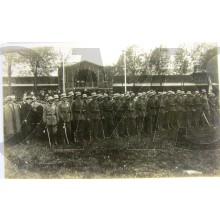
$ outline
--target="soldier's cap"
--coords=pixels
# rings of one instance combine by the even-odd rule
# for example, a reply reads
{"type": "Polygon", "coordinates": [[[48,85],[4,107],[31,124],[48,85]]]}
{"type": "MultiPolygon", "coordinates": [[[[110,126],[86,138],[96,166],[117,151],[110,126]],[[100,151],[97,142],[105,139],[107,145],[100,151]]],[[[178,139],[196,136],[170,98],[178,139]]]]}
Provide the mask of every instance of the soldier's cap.
{"type": "Polygon", "coordinates": [[[49,94],[45,94],[45,98],[47,96],[48,98],[49,94]]]}
{"type": "Polygon", "coordinates": [[[168,93],[164,91],[163,94],[166,95],[168,93]]]}
{"type": "Polygon", "coordinates": [[[26,100],[30,99],[33,100],[33,97],[32,96],[28,96],[27,95],[26,100]]]}
{"type": "Polygon", "coordinates": [[[55,99],[51,96],[49,96],[48,99],[48,101],[53,100],[55,99]]]}
{"type": "Polygon", "coordinates": [[[182,93],[180,94],[185,95],[185,92],[183,91],[180,92],[182,93]]]}
{"type": "Polygon", "coordinates": [[[80,93],[79,91],[74,94],[77,96],[81,96],[81,91],[80,93]]]}
{"type": "Polygon", "coordinates": [[[163,92],[158,92],[158,96],[164,95],[163,94],[163,92]]]}
{"type": "Polygon", "coordinates": [[[59,99],[59,97],[56,93],[54,96],[54,99],[59,99]]]}
{"type": "Polygon", "coordinates": [[[74,96],[74,92],[70,91],[68,94],[69,97],[74,96]]]}
{"type": "Polygon", "coordinates": [[[148,93],[144,92],[142,94],[143,96],[147,94],[148,93]]]}
{"type": "Polygon", "coordinates": [[[204,89],[201,90],[202,93],[206,93],[206,90],[204,89]]]}
{"type": "Polygon", "coordinates": [[[181,91],[179,90],[177,90],[176,94],[181,94],[181,91]]]}
{"type": "Polygon", "coordinates": [[[209,93],[208,96],[213,97],[216,95],[213,93],[209,93]]]}
{"type": "Polygon", "coordinates": [[[95,92],[90,95],[93,97],[97,97],[97,96],[96,92],[95,92]]]}
{"type": "Polygon", "coordinates": [[[142,95],[142,93],[138,93],[138,97],[141,97],[142,95]]]}
{"type": "Polygon", "coordinates": [[[149,97],[155,96],[155,95],[152,91],[149,95],[149,97]]]}
{"type": "Polygon", "coordinates": [[[83,94],[82,96],[83,98],[87,98],[87,94],[83,94]]]}
{"type": "Polygon", "coordinates": [[[12,101],[13,100],[11,96],[7,96],[6,99],[6,101],[12,101]]]}
{"type": "Polygon", "coordinates": [[[134,97],[135,95],[135,93],[131,93],[131,96],[134,97]]]}
{"type": "Polygon", "coordinates": [[[126,98],[130,97],[130,94],[125,94],[125,97],[128,97],[126,98]]]}
{"type": "Polygon", "coordinates": [[[199,94],[199,91],[195,91],[195,94],[199,94]]]}
{"type": "Polygon", "coordinates": [[[191,95],[192,94],[191,91],[187,91],[186,95],[191,95]]]}
{"type": "Polygon", "coordinates": [[[62,93],[61,96],[61,100],[63,98],[67,98],[66,93],[62,93]]]}
{"type": "Polygon", "coordinates": [[[171,91],[166,94],[170,95],[174,95],[176,94],[172,91],[171,91]]]}

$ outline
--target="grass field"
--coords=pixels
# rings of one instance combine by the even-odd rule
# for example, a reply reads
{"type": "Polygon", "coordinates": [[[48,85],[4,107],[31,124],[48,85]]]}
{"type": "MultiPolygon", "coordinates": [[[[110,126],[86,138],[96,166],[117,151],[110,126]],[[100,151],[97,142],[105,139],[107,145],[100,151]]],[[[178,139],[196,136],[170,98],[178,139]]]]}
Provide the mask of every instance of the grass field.
{"type": "MultiPolygon", "coordinates": [[[[8,178],[135,178],[158,177],[176,177],[199,176],[220,176],[220,128],[193,128],[175,131],[171,130],[138,136],[116,139],[110,139],[100,140],[96,142],[88,142],[83,145],[72,145],[66,146],[64,152],[57,152],[47,146],[46,140],[41,142],[35,141],[29,145],[20,144],[13,147],[9,147],[5,146],[5,177],[8,178]]],[[[61,148],[65,146],[59,146],[61,148]]]]}

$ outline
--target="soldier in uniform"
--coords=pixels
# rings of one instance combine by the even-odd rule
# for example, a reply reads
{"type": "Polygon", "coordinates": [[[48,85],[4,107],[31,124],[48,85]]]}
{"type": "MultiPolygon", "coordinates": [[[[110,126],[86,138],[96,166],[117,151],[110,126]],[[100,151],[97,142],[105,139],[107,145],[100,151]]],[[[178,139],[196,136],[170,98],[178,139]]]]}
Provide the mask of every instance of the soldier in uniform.
{"type": "Polygon", "coordinates": [[[163,95],[163,92],[158,92],[158,97],[156,101],[156,105],[158,110],[158,116],[157,127],[159,131],[165,130],[163,129],[165,110],[165,103],[163,95]]]}
{"type": "Polygon", "coordinates": [[[32,129],[34,133],[36,138],[40,139],[43,132],[43,106],[38,101],[35,96],[34,98],[33,96],[33,102],[31,103],[32,107],[32,119],[33,119],[32,121],[33,125],[32,123],[33,128],[32,129]]]}
{"type": "Polygon", "coordinates": [[[59,105],[58,104],[58,108],[59,122],[62,129],[61,132],[61,137],[62,143],[68,142],[70,140],[71,134],[71,117],[72,119],[71,111],[71,107],[68,101],[68,98],[64,92],[62,95],[61,93],[61,101],[59,105]]]}
{"type": "Polygon", "coordinates": [[[116,135],[120,137],[123,137],[124,135],[124,123],[125,111],[125,107],[124,100],[123,102],[120,98],[120,94],[116,93],[115,95],[114,93],[114,100],[112,104],[113,106],[114,116],[114,120],[115,130],[117,134],[116,135]]]}
{"type": "MultiPolygon", "coordinates": [[[[87,111],[86,111],[85,115],[84,130],[84,139],[86,140],[90,140],[91,138],[91,125],[88,119],[87,111]]],[[[82,97],[86,110],[87,110],[87,104],[88,106],[89,100],[87,94],[83,94],[82,97]]]]}
{"type": "Polygon", "coordinates": [[[218,125],[218,107],[219,109],[217,99],[215,98],[215,94],[213,93],[209,93],[208,95],[210,110],[210,121],[213,126],[214,126],[218,125]]]}
{"type": "Polygon", "coordinates": [[[155,128],[155,124],[154,124],[156,120],[156,107],[157,109],[156,102],[155,94],[154,92],[150,92],[148,96],[147,110],[148,118],[148,132],[151,133],[152,133],[155,128]]]}
{"type": "Polygon", "coordinates": [[[85,141],[84,138],[84,129],[86,117],[86,107],[87,107],[84,101],[81,97],[81,92],[76,92],[76,98],[73,102],[71,108],[72,112],[72,116],[75,126],[76,124],[76,129],[74,133],[76,134],[76,142],[81,142],[85,141]]]}
{"type": "Polygon", "coordinates": [[[93,140],[98,140],[98,127],[100,123],[101,117],[100,113],[99,104],[97,100],[97,95],[94,91],[94,93],[92,93],[92,100],[88,103],[87,107],[88,115],[88,119],[91,123],[91,131],[93,140]]]}
{"type": "Polygon", "coordinates": [[[136,102],[135,103],[136,117],[137,133],[138,135],[143,134],[144,130],[144,120],[146,113],[146,106],[144,102],[144,98],[141,93],[138,93],[138,98],[136,102]]]}
{"type": "Polygon", "coordinates": [[[29,141],[32,130],[32,119],[33,121],[31,110],[32,112],[32,106],[31,104],[33,100],[32,96],[28,96],[25,98],[25,102],[21,105],[21,122],[22,136],[23,142],[24,140],[26,144],[30,144],[30,141],[29,141]]]}
{"type": "Polygon", "coordinates": [[[112,134],[114,129],[113,114],[113,106],[109,96],[107,95],[109,94],[104,94],[104,99],[102,103],[102,116],[104,119],[104,127],[105,137],[110,137],[112,134]]]}
{"type": "Polygon", "coordinates": [[[175,97],[175,93],[172,91],[168,91],[168,97],[166,101],[167,108],[168,112],[168,129],[173,128],[174,128],[175,124],[174,126],[175,120],[176,110],[175,106],[176,108],[175,97]]]}
{"type": "Polygon", "coordinates": [[[195,122],[195,126],[198,127],[200,124],[201,119],[202,115],[201,106],[201,100],[199,91],[195,91],[194,103],[195,107],[195,120],[194,118],[195,122]]]}
{"type": "Polygon", "coordinates": [[[191,127],[193,123],[193,99],[191,91],[187,91],[187,94],[186,92],[187,97],[185,99],[185,108],[187,116],[186,119],[186,125],[189,127],[191,127]]]}
{"type": "Polygon", "coordinates": [[[56,93],[54,96],[54,103],[56,106],[57,108],[60,102],[59,99],[59,97],[56,93]]]}
{"type": "MultiPolygon", "coordinates": [[[[71,128],[71,132],[70,139],[71,142],[75,142],[74,138],[75,140],[76,138],[76,132],[75,134],[76,130],[76,126],[78,125],[76,125],[74,120],[72,118],[70,124],[71,128]]],[[[74,93],[75,92],[71,91],[69,92],[67,98],[68,96],[68,101],[71,107],[74,100],[74,93]]],[[[70,113],[73,115],[73,112],[70,113]]]]}
{"type": "Polygon", "coordinates": [[[45,107],[43,113],[43,122],[46,124],[48,135],[50,139],[52,145],[57,145],[57,136],[56,138],[57,132],[57,127],[59,120],[58,114],[58,110],[56,106],[53,102],[53,97],[49,96],[48,99],[48,103],[45,107]]]}
{"type": "Polygon", "coordinates": [[[206,120],[207,118],[208,123],[210,120],[210,110],[208,100],[207,94],[205,89],[202,89],[201,93],[202,91],[202,93],[200,97],[201,97],[201,111],[203,115],[202,120],[203,127],[205,125],[207,125],[207,124],[206,120]],[[206,119],[205,118],[206,116],[206,119]]]}
{"type": "Polygon", "coordinates": [[[176,94],[175,100],[176,112],[176,120],[178,128],[181,128],[179,127],[183,126],[183,108],[184,102],[181,91],[179,89],[176,94]]]}
{"type": "Polygon", "coordinates": [[[135,106],[134,97],[135,97],[133,94],[132,96],[127,98],[125,105],[126,115],[126,123],[128,134],[129,136],[133,136],[136,135],[136,120],[135,122],[136,116],[135,106]]]}

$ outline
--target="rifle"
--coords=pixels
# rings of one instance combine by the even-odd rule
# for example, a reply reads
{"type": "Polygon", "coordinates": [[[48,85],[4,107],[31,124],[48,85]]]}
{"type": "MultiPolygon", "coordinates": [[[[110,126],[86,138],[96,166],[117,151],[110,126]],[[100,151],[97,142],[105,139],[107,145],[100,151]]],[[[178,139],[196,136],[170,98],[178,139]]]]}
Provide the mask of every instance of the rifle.
{"type": "Polygon", "coordinates": [[[204,116],[204,117],[206,121],[210,128],[211,126],[204,112],[203,113],[202,115],[204,116]]]}
{"type": "Polygon", "coordinates": [[[69,144],[69,142],[66,129],[66,124],[65,122],[63,126],[64,130],[66,139],[68,144],[69,144]]]}
{"type": "Polygon", "coordinates": [[[51,146],[51,141],[49,131],[47,125],[46,128],[47,132],[50,148],[51,146]]]}

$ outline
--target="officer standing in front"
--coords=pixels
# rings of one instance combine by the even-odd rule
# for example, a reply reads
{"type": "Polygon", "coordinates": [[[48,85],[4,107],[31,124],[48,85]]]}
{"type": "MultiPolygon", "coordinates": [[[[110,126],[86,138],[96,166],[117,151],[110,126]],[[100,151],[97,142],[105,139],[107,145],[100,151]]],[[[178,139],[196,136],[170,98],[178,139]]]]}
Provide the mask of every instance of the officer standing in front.
{"type": "Polygon", "coordinates": [[[54,100],[53,97],[49,96],[48,99],[48,104],[44,107],[43,116],[43,123],[45,123],[47,128],[48,135],[49,141],[50,141],[52,145],[57,145],[57,127],[59,120],[57,108],[53,101],[54,100]]]}
{"type": "Polygon", "coordinates": [[[66,93],[62,93],[64,94],[61,94],[61,101],[59,105],[58,104],[58,109],[59,121],[61,128],[61,139],[62,143],[70,143],[69,140],[70,140],[71,132],[71,109],[70,105],[68,101],[68,96],[67,98],[66,93]]]}

